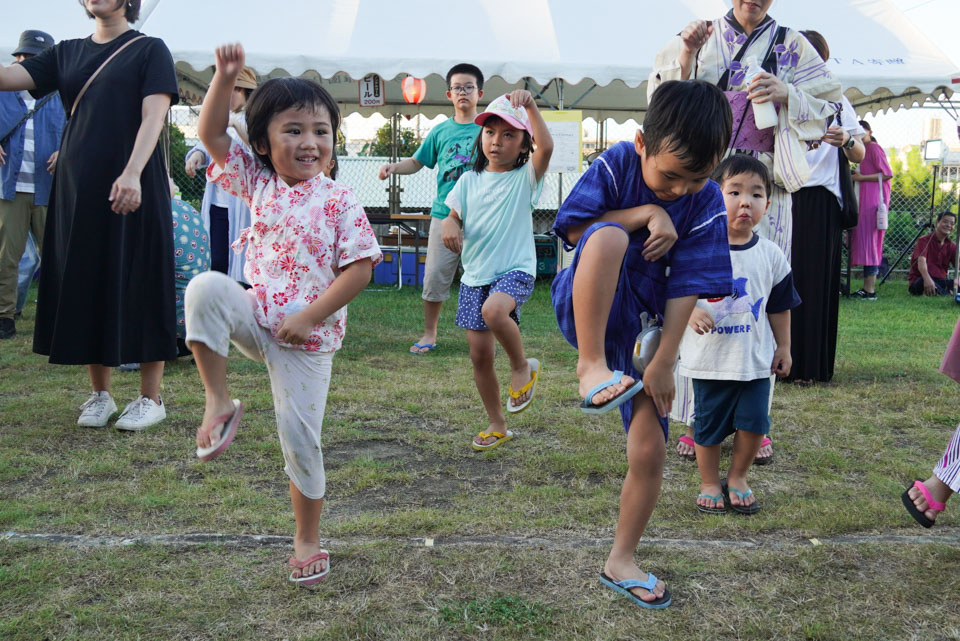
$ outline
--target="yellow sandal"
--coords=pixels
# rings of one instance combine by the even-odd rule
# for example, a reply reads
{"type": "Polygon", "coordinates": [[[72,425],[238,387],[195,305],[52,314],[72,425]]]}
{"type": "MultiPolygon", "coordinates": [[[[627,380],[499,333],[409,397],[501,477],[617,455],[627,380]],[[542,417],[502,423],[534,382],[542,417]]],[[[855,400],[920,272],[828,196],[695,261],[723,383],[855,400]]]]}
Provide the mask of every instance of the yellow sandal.
{"type": "Polygon", "coordinates": [[[483,441],[490,437],[497,437],[495,441],[486,445],[479,444],[474,440],[470,441],[474,450],[482,451],[492,449],[507,441],[511,440],[514,436],[511,431],[507,430],[505,434],[501,432],[489,432],[481,431],[478,435],[483,441]]]}

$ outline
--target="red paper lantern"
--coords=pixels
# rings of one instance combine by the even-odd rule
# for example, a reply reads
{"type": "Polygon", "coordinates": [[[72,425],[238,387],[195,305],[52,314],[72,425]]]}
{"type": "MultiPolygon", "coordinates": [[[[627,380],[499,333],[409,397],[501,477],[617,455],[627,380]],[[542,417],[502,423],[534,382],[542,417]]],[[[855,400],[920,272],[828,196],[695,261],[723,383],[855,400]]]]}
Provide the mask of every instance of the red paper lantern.
{"type": "Polygon", "coordinates": [[[414,104],[419,104],[424,100],[426,92],[426,80],[411,76],[407,76],[402,81],[401,85],[403,97],[407,103],[414,104]]]}

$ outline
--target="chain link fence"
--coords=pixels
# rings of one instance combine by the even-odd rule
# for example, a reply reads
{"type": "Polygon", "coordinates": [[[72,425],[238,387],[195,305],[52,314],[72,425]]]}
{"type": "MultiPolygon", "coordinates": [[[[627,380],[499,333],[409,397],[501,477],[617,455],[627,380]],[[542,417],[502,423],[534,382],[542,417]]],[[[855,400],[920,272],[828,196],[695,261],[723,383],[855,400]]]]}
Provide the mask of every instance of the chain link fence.
{"type": "MultiPolygon", "coordinates": [[[[891,202],[889,208],[889,226],[885,236],[883,275],[892,266],[891,278],[905,278],[909,267],[909,256],[917,235],[931,230],[927,225],[941,211],[957,211],[960,194],[960,152],[946,153],[940,162],[923,161],[922,146],[924,133],[919,129],[914,131],[890,132],[889,127],[882,134],[888,138],[909,139],[911,144],[885,148],[893,171],[891,202]],[[955,156],[957,164],[950,164],[955,156]]],[[[197,143],[196,130],[200,107],[178,106],[171,109],[170,128],[171,173],[181,193],[181,197],[199,210],[205,185],[205,176],[201,173],[190,179],[183,170],[186,153],[197,143]]],[[[353,188],[363,206],[370,213],[386,214],[390,211],[390,181],[380,181],[377,176],[379,167],[390,160],[386,157],[349,155],[339,157],[338,181],[353,188]]],[[[436,194],[436,169],[423,168],[415,174],[397,177],[399,209],[402,214],[428,214],[436,194]]],[[[569,194],[579,175],[547,173],[541,199],[534,213],[534,232],[539,235],[548,234],[560,203],[569,194]]],[[[377,225],[385,243],[396,243],[395,230],[386,225],[377,225]]],[[[843,248],[844,267],[849,264],[847,249],[843,248]]],[[[347,140],[347,148],[357,148],[358,142],[347,140]]],[[[858,279],[860,272],[858,267],[851,274],[858,279]]],[[[420,234],[425,235],[427,225],[422,225],[420,234]]]]}

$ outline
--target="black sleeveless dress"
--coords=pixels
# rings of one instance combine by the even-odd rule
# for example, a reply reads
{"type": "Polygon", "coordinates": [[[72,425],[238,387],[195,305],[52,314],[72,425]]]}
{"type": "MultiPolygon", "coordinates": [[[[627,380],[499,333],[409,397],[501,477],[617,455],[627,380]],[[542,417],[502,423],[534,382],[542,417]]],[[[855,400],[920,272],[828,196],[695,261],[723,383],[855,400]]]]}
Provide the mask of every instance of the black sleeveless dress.
{"type": "MultiPolygon", "coordinates": [[[[171,221],[171,199],[161,150],[158,143],[141,175],[141,207],[127,215],[112,213],[108,199],[113,182],[121,175],[132,152],[141,121],[142,99],[153,94],[170,94],[172,105],[178,101],[178,87],[172,56],[161,39],[146,38],[130,45],[107,65],[90,86],[64,130],[46,223],[33,350],[49,357],[50,363],[116,365],[128,362],[149,362],[173,359],[176,355],[174,260],[171,221]]],[[[107,57],[139,33],[131,30],[102,45],[89,38],[63,41],[21,64],[35,81],[37,97],[59,90],[67,114],[84,83],[107,57]]]]}

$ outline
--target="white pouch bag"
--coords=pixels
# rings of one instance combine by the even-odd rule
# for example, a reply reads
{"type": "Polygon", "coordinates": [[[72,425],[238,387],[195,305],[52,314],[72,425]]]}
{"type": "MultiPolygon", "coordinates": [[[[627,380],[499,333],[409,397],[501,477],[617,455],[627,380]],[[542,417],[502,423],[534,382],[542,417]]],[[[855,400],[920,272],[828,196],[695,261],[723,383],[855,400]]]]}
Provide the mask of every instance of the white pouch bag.
{"type": "Polygon", "coordinates": [[[889,220],[889,214],[888,209],[884,202],[883,193],[883,173],[878,174],[879,200],[876,213],[876,230],[885,230],[888,228],[889,220]]]}

